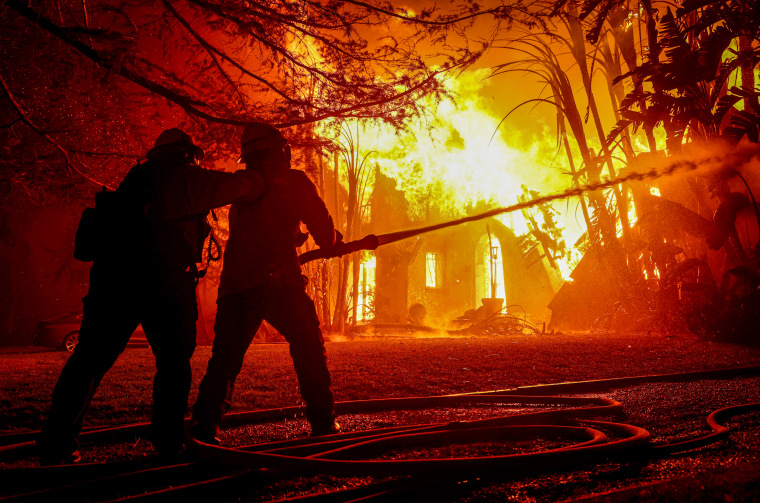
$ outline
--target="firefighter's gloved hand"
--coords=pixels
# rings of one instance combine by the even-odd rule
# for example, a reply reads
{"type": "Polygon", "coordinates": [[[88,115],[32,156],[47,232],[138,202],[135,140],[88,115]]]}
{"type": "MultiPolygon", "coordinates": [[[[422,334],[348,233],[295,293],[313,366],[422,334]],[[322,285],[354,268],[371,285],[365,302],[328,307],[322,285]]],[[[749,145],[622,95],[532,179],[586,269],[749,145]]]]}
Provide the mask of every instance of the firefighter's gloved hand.
{"type": "Polygon", "coordinates": [[[303,245],[307,240],[309,236],[309,234],[307,231],[306,233],[298,231],[294,237],[294,243],[296,247],[299,247],[303,245]]]}
{"type": "Polygon", "coordinates": [[[336,232],[336,238],[335,242],[331,248],[331,253],[330,251],[331,256],[336,257],[344,255],[351,252],[347,247],[345,242],[343,240],[343,236],[341,232],[336,229],[335,234],[336,232]]]}

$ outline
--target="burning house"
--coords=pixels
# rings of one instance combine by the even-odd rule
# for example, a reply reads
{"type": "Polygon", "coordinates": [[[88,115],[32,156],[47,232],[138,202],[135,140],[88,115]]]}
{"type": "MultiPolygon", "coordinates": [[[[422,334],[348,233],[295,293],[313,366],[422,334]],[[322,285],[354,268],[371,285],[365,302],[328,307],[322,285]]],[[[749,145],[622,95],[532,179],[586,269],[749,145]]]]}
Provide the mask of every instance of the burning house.
{"type": "MultiPolygon", "coordinates": [[[[561,285],[561,278],[557,270],[551,267],[540,244],[526,247],[514,231],[495,217],[441,230],[382,247],[375,251],[374,292],[374,322],[379,323],[408,323],[425,324],[441,327],[455,327],[457,319],[476,320],[504,309],[527,317],[535,322],[548,321],[547,305],[561,285]]],[[[411,221],[408,216],[404,195],[390,178],[378,175],[372,201],[372,217],[369,232],[380,234],[404,228],[430,224],[441,220],[439,209],[434,205],[428,206],[427,221],[411,221]]]]}

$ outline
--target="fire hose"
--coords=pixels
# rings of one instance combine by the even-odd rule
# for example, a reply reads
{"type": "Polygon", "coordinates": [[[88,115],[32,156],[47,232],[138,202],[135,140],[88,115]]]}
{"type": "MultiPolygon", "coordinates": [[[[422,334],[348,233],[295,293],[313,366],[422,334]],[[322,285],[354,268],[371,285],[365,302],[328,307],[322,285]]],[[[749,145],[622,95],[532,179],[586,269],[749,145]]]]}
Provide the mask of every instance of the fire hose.
{"type": "Polygon", "coordinates": [[[751,146],[740,149],[736,149],[730,153],[696,160],[678,160],[658,169],[654,167],[647,171],[639,172],[635,171],[613,179],[604,179],[598,182],[583,185],[565,190],[565,191],[535,198],[508,206],[496,208],[479,214],[420,228],[377,235],[370,234],[358,240],[338,244],[332,247],[310,250],[299,255],[300,264],[323,258],[334,258],[361,250],[373,250],[381,246],[437,230],[533,207],[555,201],[580,196],[584,193],[607,189],[623,183],[644,181],[672,175],[678,172],[694,171],[703,166],[709,166],[719,163],[726,166],[736,165],[747,162],[760,153],[759,147],[751,146]]]}
{"type": "Polygon", "coordinates": [[[430,232],[475,221],[493,217],[557,200],[564,199],[580,195],[588,191],[605,189],[629,181],[655,177],[654,173],[635,173],[612,180],[608,180],[568,190],[564,192],[540,197],[505,207],[496,208],[483,213],[419,228],[377,235],[371,234],[357,240],[346,242],[340,242],[330,248],[320,248],[308,251],[299,255],[299,261],[302,265],[314,260],[328,258],[334,258],[362,250],[374,250],[380,246],[392,243],[430,232]]]}
{"type": "MultiPolygon", "coordinates": [[[[609,398],[556,396],[557,393],[590,393],[653,382],[677,382],[755,376],[760,375],[760,366],[713,371],[643,376],[523,387],[514,389],[428,397],[414,397],[337,402],[336,413],[347,414],[452,407],[518,404],[523,408],[557,406],[564,408],[466,421],[398,426],[325,436],[279,441],[231,449],[194,442],[195,461],[165,466],[137,462],[105,463],[36,468],[5,468],[0,475],[0,487],[11,494],[0,499],[11,501],[46,501],[68,495],[100,501],[128,501],[199,495],[199,491],[229,491],[233,483],[272,483],[277,477],[325,474],[342,477],[392,477],[396,480],[380,480],[369,486],[321,493],[320,500],[345,501],[377,495],[390,496],[406,491],[423,490],[429,492],[433,476],[438,487],[471,477],[536,474],[571,470],[604,462],[655,458],[697,448],[727,437],[729,430],[724,424],[730,417],[760,410],[760,402],[719,409],[707,417],[710,434],[699,434],[675,443],[652,445],[650,434],[643,428],[618,422],[602,421],[595,418],[622,415],[622,404],[609,398]],[[535,440],[540,438],[558,438],[568,444],[542,451],[480,457],[424,459],[376,459],[391,451],[422,445],[442,446],[488,442],[500,444],[517,440],[535,440]]],[[[229,414],[225,419],[225,427],[270,421],[303,413],[303,407],[282,408],[229,414]]],[[[106,438],[145,431],[147,423],[111,428],[92,429],[81,434],[81,439],[106,438]]],[[[28,452],[29,441],[3,446],[0,453],[3,457],[28,452]]],[[[22,435],[2,437],[1,442],[25,440],[22,435]]]]}

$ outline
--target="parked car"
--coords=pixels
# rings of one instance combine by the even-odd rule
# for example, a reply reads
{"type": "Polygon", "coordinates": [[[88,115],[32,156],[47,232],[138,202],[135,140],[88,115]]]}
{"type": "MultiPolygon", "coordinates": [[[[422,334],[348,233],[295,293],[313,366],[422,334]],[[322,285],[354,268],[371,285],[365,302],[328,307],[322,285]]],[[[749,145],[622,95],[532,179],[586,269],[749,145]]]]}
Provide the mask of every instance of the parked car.
{"type": "MultiPolygon", "coordinates": [[[[81,312],[75,312],[55,319],[40,321],[36,328],[34,336],[34,345],[52,347],[60,350],[73,351],[79,340],[79,334],[83,313],[81,312]]],[[[128,347],[146,347],[148,346],[141,324],[132,335],[128,347]]]]}

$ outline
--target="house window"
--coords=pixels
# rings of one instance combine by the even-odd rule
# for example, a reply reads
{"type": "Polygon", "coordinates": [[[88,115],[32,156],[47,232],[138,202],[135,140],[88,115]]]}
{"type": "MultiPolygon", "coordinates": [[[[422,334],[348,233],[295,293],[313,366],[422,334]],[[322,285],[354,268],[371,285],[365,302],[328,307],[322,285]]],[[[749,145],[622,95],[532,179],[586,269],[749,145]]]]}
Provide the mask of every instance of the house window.
{"type": "Polygon", "coordinates": [[[426,287],[431,288],[442,288],[442,266],[441,255],[438,253],[426,253],[426,287]]]}

